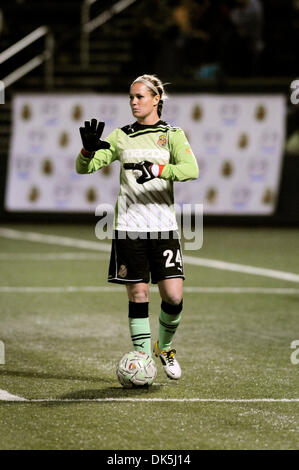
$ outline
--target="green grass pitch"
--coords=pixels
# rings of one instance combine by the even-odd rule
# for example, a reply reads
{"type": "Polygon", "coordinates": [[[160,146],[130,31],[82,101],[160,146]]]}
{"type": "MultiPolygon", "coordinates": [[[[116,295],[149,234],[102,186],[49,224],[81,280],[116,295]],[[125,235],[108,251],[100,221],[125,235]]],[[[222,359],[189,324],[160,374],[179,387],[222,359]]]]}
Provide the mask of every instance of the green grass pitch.
{"type": "MultiPolygon", "coordinates": [[[[127,315],[128,308],[125,288],[106,283],[109,253],[62,245],[20,240],[4,237],[0,235],[0,277],[1,319],[0,340],[5,344],[5,364],[0,365],[0,389],[29,401],[6,401],[0,391],[0,449],[124,449],[147,450],[188,449],[298,449],[298,431],[299,389],[298,384],[299,364],[291,363],[291,343],[299,338],[299,283],[276,278],[185,264],[186,274],[183,317],[174,342],[183,377],[177,382],[167,379],[159,362],[156,383],[147,390],[125,390],[118,383],[115,372],[116,363],[124,353],[132,349],[129,335],[127,315]],[[222,288],[240,288],[239,292],[216,290],[222,288]],[[192,292],[191,287],[212,289],[192,292]],[[100,291],[98,287],[112,288],[100,291]],[[255,288],[264,288],[259,293],[255,288]]],[[[184,252],[189,256],[206,258],[288,272],[298,275],[299,232],[295,228],[237,228],[205,227],[202,250],[184,252]]],[[[4,225],[18,231],[27,231],[95,241],[94,225],[4,225]]],[[[150,315],[153,342],[157,337],[160,297],[151,286],[150,315]]]]}

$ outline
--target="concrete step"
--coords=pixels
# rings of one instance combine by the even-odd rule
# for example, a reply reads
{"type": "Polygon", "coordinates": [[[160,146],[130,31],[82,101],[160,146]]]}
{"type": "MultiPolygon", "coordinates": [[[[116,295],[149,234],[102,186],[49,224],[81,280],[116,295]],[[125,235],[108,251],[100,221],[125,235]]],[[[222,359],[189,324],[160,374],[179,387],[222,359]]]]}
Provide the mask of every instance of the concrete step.
{"type": "Polygon", "coordinates": [[[64,76],[68,78],[75,75],[82,78],[87,77],[97,76],[100,74],[116,74],[120,72],[121,68],[120,64],[117,62],[106,62],[108,63],[101,62],[103,63],[98,63],[91,66],[85,70],[82,68],[80,64],[76,64],[62,65],[57,66],[55,70],[55,78],[60,76],[64,76]]]}
{"type": "MultiPolygon", "coordinates": [[[[95,89],[101,87],[105,87],[110,86],[111,80],[110,75],[98,75],[91,77],[90,75],[86,76],[73,76],[71,75],[67,77],[63,76],[54,78],[54,87],[53,92],[62,89],[66,92],[70,92],[73,90],[89,91],[89,89],[95,89]]],[[[36,76],[28,77],[22,82],[22,89],[26,92],[36,92],[37,88],[42,94],[43,88],[41,85],[42,82],[41,77],[36,76]]]]}
{"type": "MultiPolygon", "coordinates": [[[[103,71],[103,67],[105,67],[111,71],[115,70],[116,65],[118,66],[117,71],[119,70],[119,66],[129,63],[133,60],[133,56],[128,53],[120,53],[114,52],[110,54],[104,53],[95,53],[91,51],[89,54],[89,63],[93,66],[88,69],[88,73],[92,74],[96,73],[100,73],[103,71]]],[[[64,73],[68,74],[73,72],[80,73],[84,71],[80,64],[80,54],[78,54],[74,57],[66,53],[58,59],[57,58],[55,69],[55,75],[59,74],[64,73]]]]}

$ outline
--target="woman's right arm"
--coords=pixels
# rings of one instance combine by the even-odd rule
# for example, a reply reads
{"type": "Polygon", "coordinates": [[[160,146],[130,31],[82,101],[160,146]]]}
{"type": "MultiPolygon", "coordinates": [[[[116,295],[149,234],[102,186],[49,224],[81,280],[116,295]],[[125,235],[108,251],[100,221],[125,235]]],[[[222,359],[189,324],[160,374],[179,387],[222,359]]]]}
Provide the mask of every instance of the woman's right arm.
{"type": "Polygon", "coordinates": [[[90,153],[90,156],[82,149],[78,155],[76,161],[76,169],[77,173],[82,174],[89,174],[99,170],[104,167],[107,166],[118,158],[117,138],[118,130],[119,129],[115,129],[105,140],[110,143],[110,149],[100,149],[94,153],[90,153]]]}

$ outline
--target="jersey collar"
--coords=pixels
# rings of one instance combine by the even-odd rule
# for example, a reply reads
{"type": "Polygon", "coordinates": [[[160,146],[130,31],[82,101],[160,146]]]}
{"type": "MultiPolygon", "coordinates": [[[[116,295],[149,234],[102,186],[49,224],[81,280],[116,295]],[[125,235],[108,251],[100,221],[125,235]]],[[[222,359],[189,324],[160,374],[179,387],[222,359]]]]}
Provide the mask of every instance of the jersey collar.
{"type": "Polygon", "coordinates": [[[166,125],[166,123],[164,121],[160,120],[155,123],[156,124],[144,125],[137,122],[137,121],[132,124],[132,128],[134,129],[134,132],[141,130],[143,130],[151,128],[156,128],[160,126],[161,125],[166,125]]]}

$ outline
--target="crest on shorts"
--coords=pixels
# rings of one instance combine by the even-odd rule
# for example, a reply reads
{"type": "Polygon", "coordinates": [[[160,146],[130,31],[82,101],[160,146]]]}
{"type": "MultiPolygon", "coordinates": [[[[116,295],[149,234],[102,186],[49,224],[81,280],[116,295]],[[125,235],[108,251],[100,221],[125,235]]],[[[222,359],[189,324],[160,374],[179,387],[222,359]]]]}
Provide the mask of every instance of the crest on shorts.
{"type": "Polygon", "coordinates": [[[160,146],[165,147],[167,143],[167,139],[165,135],[161,135],[158,140],[157,143],[160,146]]]}
{"type": "Polygon", "coordinates": [[[118,276],[122,278],[125,278],[127,274],[127,267],[125,265],[121,265],[119,270],[118,272],[118,276]]]}

